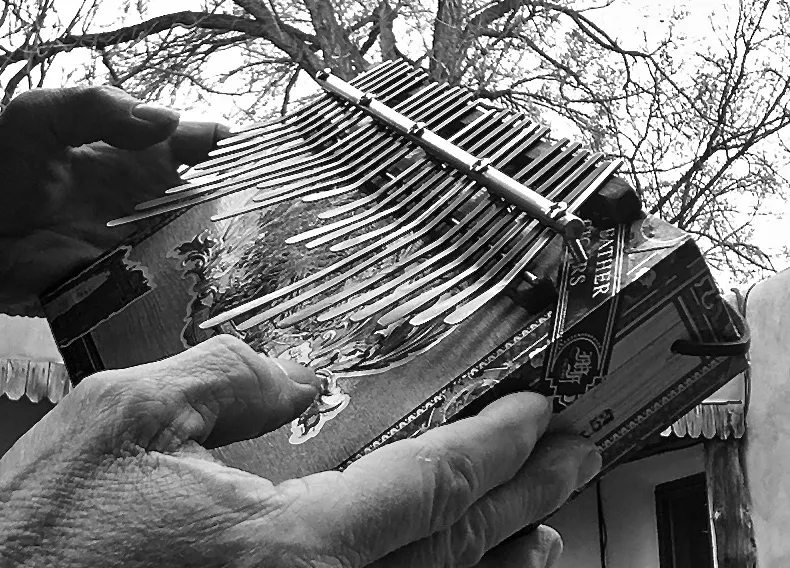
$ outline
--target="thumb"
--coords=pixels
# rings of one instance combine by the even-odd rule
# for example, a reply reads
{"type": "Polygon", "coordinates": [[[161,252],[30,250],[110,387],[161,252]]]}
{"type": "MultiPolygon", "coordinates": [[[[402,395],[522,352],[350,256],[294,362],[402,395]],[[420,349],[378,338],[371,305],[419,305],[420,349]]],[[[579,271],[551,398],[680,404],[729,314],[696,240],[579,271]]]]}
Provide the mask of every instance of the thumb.
{"type": "Polygon", "coordinates": [[[556,566],[562,552],[563,544],[560,535],[552,528],[544,525],[540,525],[526,535],[513,539],[509,539],[488,552],[474,568],[552,568],[556,566]]]}
{"type": "Polygon", "coordinates": [[[178,128],[179,114],[173,110],[141,102],[122,90],[114,87],[104,86],[100,87],[80,87],[57,89],[37,89],[26,92],[13,99],[1,117],[6,123],[14,125],[18,131],[33,134],[35,144],[45,143],[52,147],[75,146],[101,141],[121,149],[140,150],[151,146],[168,138],[178,128]]]}
{"type": "Polygon", "coordinates": [[[87,397],[97,401],[101,414],[112,413],[114,424],[138,445],[149,450],[173,451],[189,441],[196,441],[208,449],[259,436],[295,419],[312,403],[318,392],[318,380],[311,371],[293,362],[262,357],[242,341],[231,336],[221,335],[212,338],[182,353],[157,362],[122,370],[103,372],[88,378],[75,389],[74,395],[87,386],[87,397]]]}
{"type": "Polygon", "coordinates": [[[208,158],[208,154],[215,146],[218,141],[230,136],[230,129],[225,125],[213,122],[181,121],[173,135],[168,140],[175,159],[178,163],[192,166],[208,158]]]}

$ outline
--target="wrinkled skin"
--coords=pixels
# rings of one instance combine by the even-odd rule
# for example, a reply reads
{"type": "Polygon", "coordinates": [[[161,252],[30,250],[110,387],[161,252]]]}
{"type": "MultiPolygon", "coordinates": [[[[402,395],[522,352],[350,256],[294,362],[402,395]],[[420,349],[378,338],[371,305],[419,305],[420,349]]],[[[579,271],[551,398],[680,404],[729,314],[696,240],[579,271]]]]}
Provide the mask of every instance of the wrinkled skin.
{"type": "Polygon", "coordinates": [[[176,168],[182,164],[193,164],[204,159],[216,140],[225,135],[226,129],[213,123],[179,122],[178,112],[142,104],[119,89],[101,86],[97,88],[43,89],[27,92],[14,99],[0,117],[0,178],[3,182],[0,218],[0,311],[13,312],[34,305],[38,295],[71,275],[128,235],[136,226],[105,227],[108,220],[131,213],[137,203],[163,194],[165,190],[181,183],[176,168]]]}
{"type": "MultiPolygon", "coordinates": [[[[325,472],[279,484],[218,464],[205,449],[271,430],[295,417],[314,397],[313,374],[298,366],[263,358],[239,340],[222,335],[173,358],[140,367],[101,373],[87,379],[12,448],[0,463],[0,564],[76,566],[141,566],[394,567],[473,566],[498,543],[523,526],[549,513],[598,469],[601,460],[586,441],[571,437],[541,437],[551,415],[545,398],[531,393],[513,394],[492,404],[476,416],[376,450],[341,473],[325,472]]],[[[482,566],[544,566],[557,552],[558,541],[550,531],[543,530],[484,561],[482,566]]]]}
{"type": "MultiPolygon", "coordinates": [[[[541,437],[551,416],[546,398],[530,393],[513,394],[492,404],[477,416],[377,450],[342,472],[326,472],[278,484],[220,464],[205,449],[257,436],[295,419],[311,402],[317,391],[315,375],[300,366],[261,357],[239,340],[221,335],[170,359],[130,369],[104,372],[87,378],[0,460],[0,565],[45,566],[261,566],[282,567],[442,566],[541,567],[554,565],[561,549],[560,537],[544,526],[523,537],[495,546],[522,527],[544,517],[599,470],[600,457],[588,441],[572,436],[541,437]]],[[[178,182],[175,166],[203,156],[216,137],[215,127],[179,125],[177,116],[168,110],[144,109],[142,122],[131,113],[139,102],[114,89],[37,91],[16,99],[0,119],[0,170],[6,207],[0,210],[0,292],[7,305],[21,305],[122,238],[124,232],[106,229],[105,220],[131,212],[132,205],[178,182]]]]}

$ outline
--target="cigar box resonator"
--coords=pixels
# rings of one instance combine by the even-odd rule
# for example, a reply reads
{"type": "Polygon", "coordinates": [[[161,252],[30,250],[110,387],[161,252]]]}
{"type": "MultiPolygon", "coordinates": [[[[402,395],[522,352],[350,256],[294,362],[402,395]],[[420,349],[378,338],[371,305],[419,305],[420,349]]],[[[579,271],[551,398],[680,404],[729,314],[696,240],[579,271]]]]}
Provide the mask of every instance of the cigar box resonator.
{"type": "Polygon", "coordinates": [[[329,468],[341,468],[383,444],[475,412],[488,401],[509,391],[534,390],[554,398],[555,426],[590,436],[603,450],[605,465],[610,467],[651,434],[663,428],[744,368],[746,340],[735,315],[724,303],[698,249],[686,233],[642,213],[639,197],[615,174],[619,163],[567,139],[551,139],[548,129],[518,113],[479,102],[467,90],[431,82],[423,71],[397,61],[378,66],[347,83],[325,72],[318,76],[325,93],[286,116],[239,130],[212,152],[211,158],[184,174],[185,183],[138,207],[136,213],[111,224],[138,223],[132,237],[41,299],[73,381],[99,370],[132,366],[171,355],[220,333],[235,334],[263,355],[291,358],[313,368],[323,381],[323,392],[300,418],[276,432],[215,451],[229,464],[278,480],[329,468]]]}

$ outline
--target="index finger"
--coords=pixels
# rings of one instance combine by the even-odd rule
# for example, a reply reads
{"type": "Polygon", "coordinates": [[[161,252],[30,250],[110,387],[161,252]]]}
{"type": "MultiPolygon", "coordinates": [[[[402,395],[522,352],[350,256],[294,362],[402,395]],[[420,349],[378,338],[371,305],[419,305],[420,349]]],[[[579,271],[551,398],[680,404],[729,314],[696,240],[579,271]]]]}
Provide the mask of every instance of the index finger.
{"type": "Polygon", "coordinates": [[[313,475],[294,482],[286,482],[279,487],[287,494],[296,487],[298,494],[290,508],[302,519],[323,546],[335,549],[339,557],[359,556],[359,565],[365,565],[407,544],[449,527],[460,518],[469,507],[489,491],[511,479],[525,463],[536,443],[547,427],[551,414],[547,398],[534,393],[515,393],[493,402],[478,415],[429,431],[418,438],[401,441],[382,448],[354,463],[343,473],[330,472],[313,475]]]}

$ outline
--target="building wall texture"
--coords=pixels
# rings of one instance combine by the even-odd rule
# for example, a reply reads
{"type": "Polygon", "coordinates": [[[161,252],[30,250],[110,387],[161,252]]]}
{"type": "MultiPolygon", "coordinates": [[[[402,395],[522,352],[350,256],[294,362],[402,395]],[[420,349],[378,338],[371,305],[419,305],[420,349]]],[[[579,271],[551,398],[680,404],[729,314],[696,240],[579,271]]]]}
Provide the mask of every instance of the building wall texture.
{"type": "MultiPolygon", "coordinates": [[[[601,503],[606,535],[605,568],[659,568],[658,542],[655,506],[655,487],[660,484],[692,475],[704,471],[704,457],[702,445],[698,444],[688,448],[656,455],[619,466],[601,480],[601,503]]],[[[596,489],[594,485],[550,518],[547,523],[559,531],[564,540],[564,551],[557,568],[602,568],[596,489]]]]}
{"type": "Polygon", "coordinates": [[[784,271],[756,285],[748,295],[746,313],[752,336],[750,355],[751,363],[751,385],[746,417],[746,474],[751,492],[753,520],[759,568],[787,568],[790,564],[790,318],[790,271],[784,271]]]}

